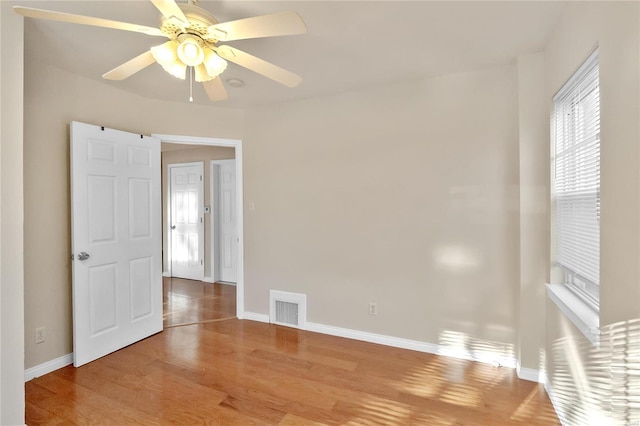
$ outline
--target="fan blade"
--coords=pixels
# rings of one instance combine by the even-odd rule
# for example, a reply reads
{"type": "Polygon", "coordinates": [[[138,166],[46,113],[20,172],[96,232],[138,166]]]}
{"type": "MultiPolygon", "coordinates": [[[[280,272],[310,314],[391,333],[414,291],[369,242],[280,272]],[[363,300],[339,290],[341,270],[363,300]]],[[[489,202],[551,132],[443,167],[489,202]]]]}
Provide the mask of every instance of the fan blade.
{"type": "Polygon", "coordinates": [[[141,25],[122,22],[105,19],[86,16],[46,10],[18,6],[14,6],[13,10],[20,15],[31,18],[52,20],[57,21],[108,28],[137,32],[149,35],[166,37],[166,35],[159,30],[161,29],[141,25]]]}
{"type": "Polygon", "coordinates": [[[145,52],[126,62],[106,73],[102,77],[108,80],[123,80],[152,64],[156,62],[150,50],[145,52]]]}
{"type": "Polygon", "coordinates": [[[166,19],[180,25],[184,28],[189,27],[189,22],[187,18],[179,7],[174,0],[150,0],[154,5],[162,14],[166,19]]]}
{"type": "Polygon", "coordinates": [[[228,97],[227,93],[223,84],[219,76],[216,78],[211,80],[203,83],[204,88],[208,96],[211,101],[219,101],[227,99],[228,97]]]}
{"type": "Polygon", "coordinates": [[[297,87],[302,81],[301,77],[289,71],[240,50],[226,45],[214,47],[218,55],[227,60],[237,64],[273,80],[289,87],[297,87]]]}
{"type": "Polygon", "coordinates": [[[307,29],[305,24],[300,16],[294,12],[283,12],[232,21],[213,25],[208,28],[208,32],[211,37],[218,40],[227,41],[256,38],[292,35],[305,33],[307,29]]]}

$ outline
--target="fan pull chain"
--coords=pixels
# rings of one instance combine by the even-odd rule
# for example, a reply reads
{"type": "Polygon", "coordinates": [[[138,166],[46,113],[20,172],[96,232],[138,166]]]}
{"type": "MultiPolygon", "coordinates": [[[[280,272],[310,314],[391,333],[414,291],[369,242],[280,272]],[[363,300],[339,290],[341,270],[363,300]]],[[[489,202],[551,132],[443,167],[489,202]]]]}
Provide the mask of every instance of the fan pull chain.
{"type": "Polygon", "coordinates": [[[189,72],[190,78],[190,93],[189,102],[193,103],[193,77],[194,69],[193,67],[189,67],[190,69],[190,74],[189,72]]]}

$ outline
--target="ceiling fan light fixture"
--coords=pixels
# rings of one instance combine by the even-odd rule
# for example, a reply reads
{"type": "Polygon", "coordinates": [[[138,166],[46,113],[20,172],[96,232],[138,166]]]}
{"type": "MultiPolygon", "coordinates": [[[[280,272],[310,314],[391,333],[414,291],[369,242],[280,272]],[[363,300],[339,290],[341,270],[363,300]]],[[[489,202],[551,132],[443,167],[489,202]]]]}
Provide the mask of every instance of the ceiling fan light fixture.
{"type": "Polygon", "coordinates": [[[170,40],[161,45],[152,47],[151,52],[153,57],[163,68],[167,72],[177,78],[182,79],[186,79],[186,65],[179,60],[177,53],[177,49],[179,45],[178,41],[174,40],[170,40]]]}
{"type": "Polygon", "coordinates": [[[182,62],[188,66],[195,66],[199,65],[203,62],[205,55],[200,43],[196,38],[192,37],[185,37],[180,43],[177,48],[177,53],[178,57],[182,62]]]}
{"type": "Polygon", "coordinates": [[[204,55],[204,65],[209,76],[213,78],[217,77],[223,72],[224,72],[227,66],[227,61],[226,61],[215,53],[212,49],[206,48],[204,55]]]}
{"type": "Polygon", "coordinates": [[[177,78],[184,80],[186,76],[187,65],[186,65],[179,61],[175,61],[171,66],[167,68],[163,67],[167,72],[177,78]]]}
{"type": "Polygon", "coordinates": [[[155,60],[167,70],[167,67],[169,67],[178,59],[177,54],[177,48],[179,43],[175,40],[170,40],[158,46],[151,47],[151,52],[155,60]]]}
{"type": "Polygon", "coordinates": [[[196,82],[205,82],[209,81],[213,79],[213,77],[209,76],[209,75],[206,68],[203,63],[199,65],[194,67],[195,74],[195,78],[196,82]]]}

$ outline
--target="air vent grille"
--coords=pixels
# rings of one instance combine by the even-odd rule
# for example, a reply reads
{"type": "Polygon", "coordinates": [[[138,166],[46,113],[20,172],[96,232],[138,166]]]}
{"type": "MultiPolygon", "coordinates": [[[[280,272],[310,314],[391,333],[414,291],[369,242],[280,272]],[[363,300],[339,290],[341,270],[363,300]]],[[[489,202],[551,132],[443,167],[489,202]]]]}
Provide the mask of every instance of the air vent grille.
{"type": "Polygon", "coordinates": [[[276,300],[276,323],[283,323],[295,326],[296,328],[298,325],[298,321],[299,307],[297,303],[286,302],[280,300],[276,300]]]}
{"type": "Polygon", "coordinates": [[[306,295],[275,290],[270,290],[270,322],[275,324],[304,329],[306,322],[306,295]]]}

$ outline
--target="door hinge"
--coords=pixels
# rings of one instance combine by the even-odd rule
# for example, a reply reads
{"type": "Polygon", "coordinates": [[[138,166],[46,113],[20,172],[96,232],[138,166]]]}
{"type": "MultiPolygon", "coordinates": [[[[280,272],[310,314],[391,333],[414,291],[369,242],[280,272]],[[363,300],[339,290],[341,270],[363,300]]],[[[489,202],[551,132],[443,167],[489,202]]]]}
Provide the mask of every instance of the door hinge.
{"type": "Polygon", "coordinates": [[[74,254],[70,254],[72,255],[70,257],[72,261],[76,259],[74,259],[74,254]]]}
{"type": "Polygon", "coordinates": [[[201,265],[203,265],[203,260],[201,258],[201,265]]]}
{"type": "Polygon", "coordinates": [[[204,180],[203,179],[203,177],[201,174],[200,176],[200,181],[204,180]]]}

